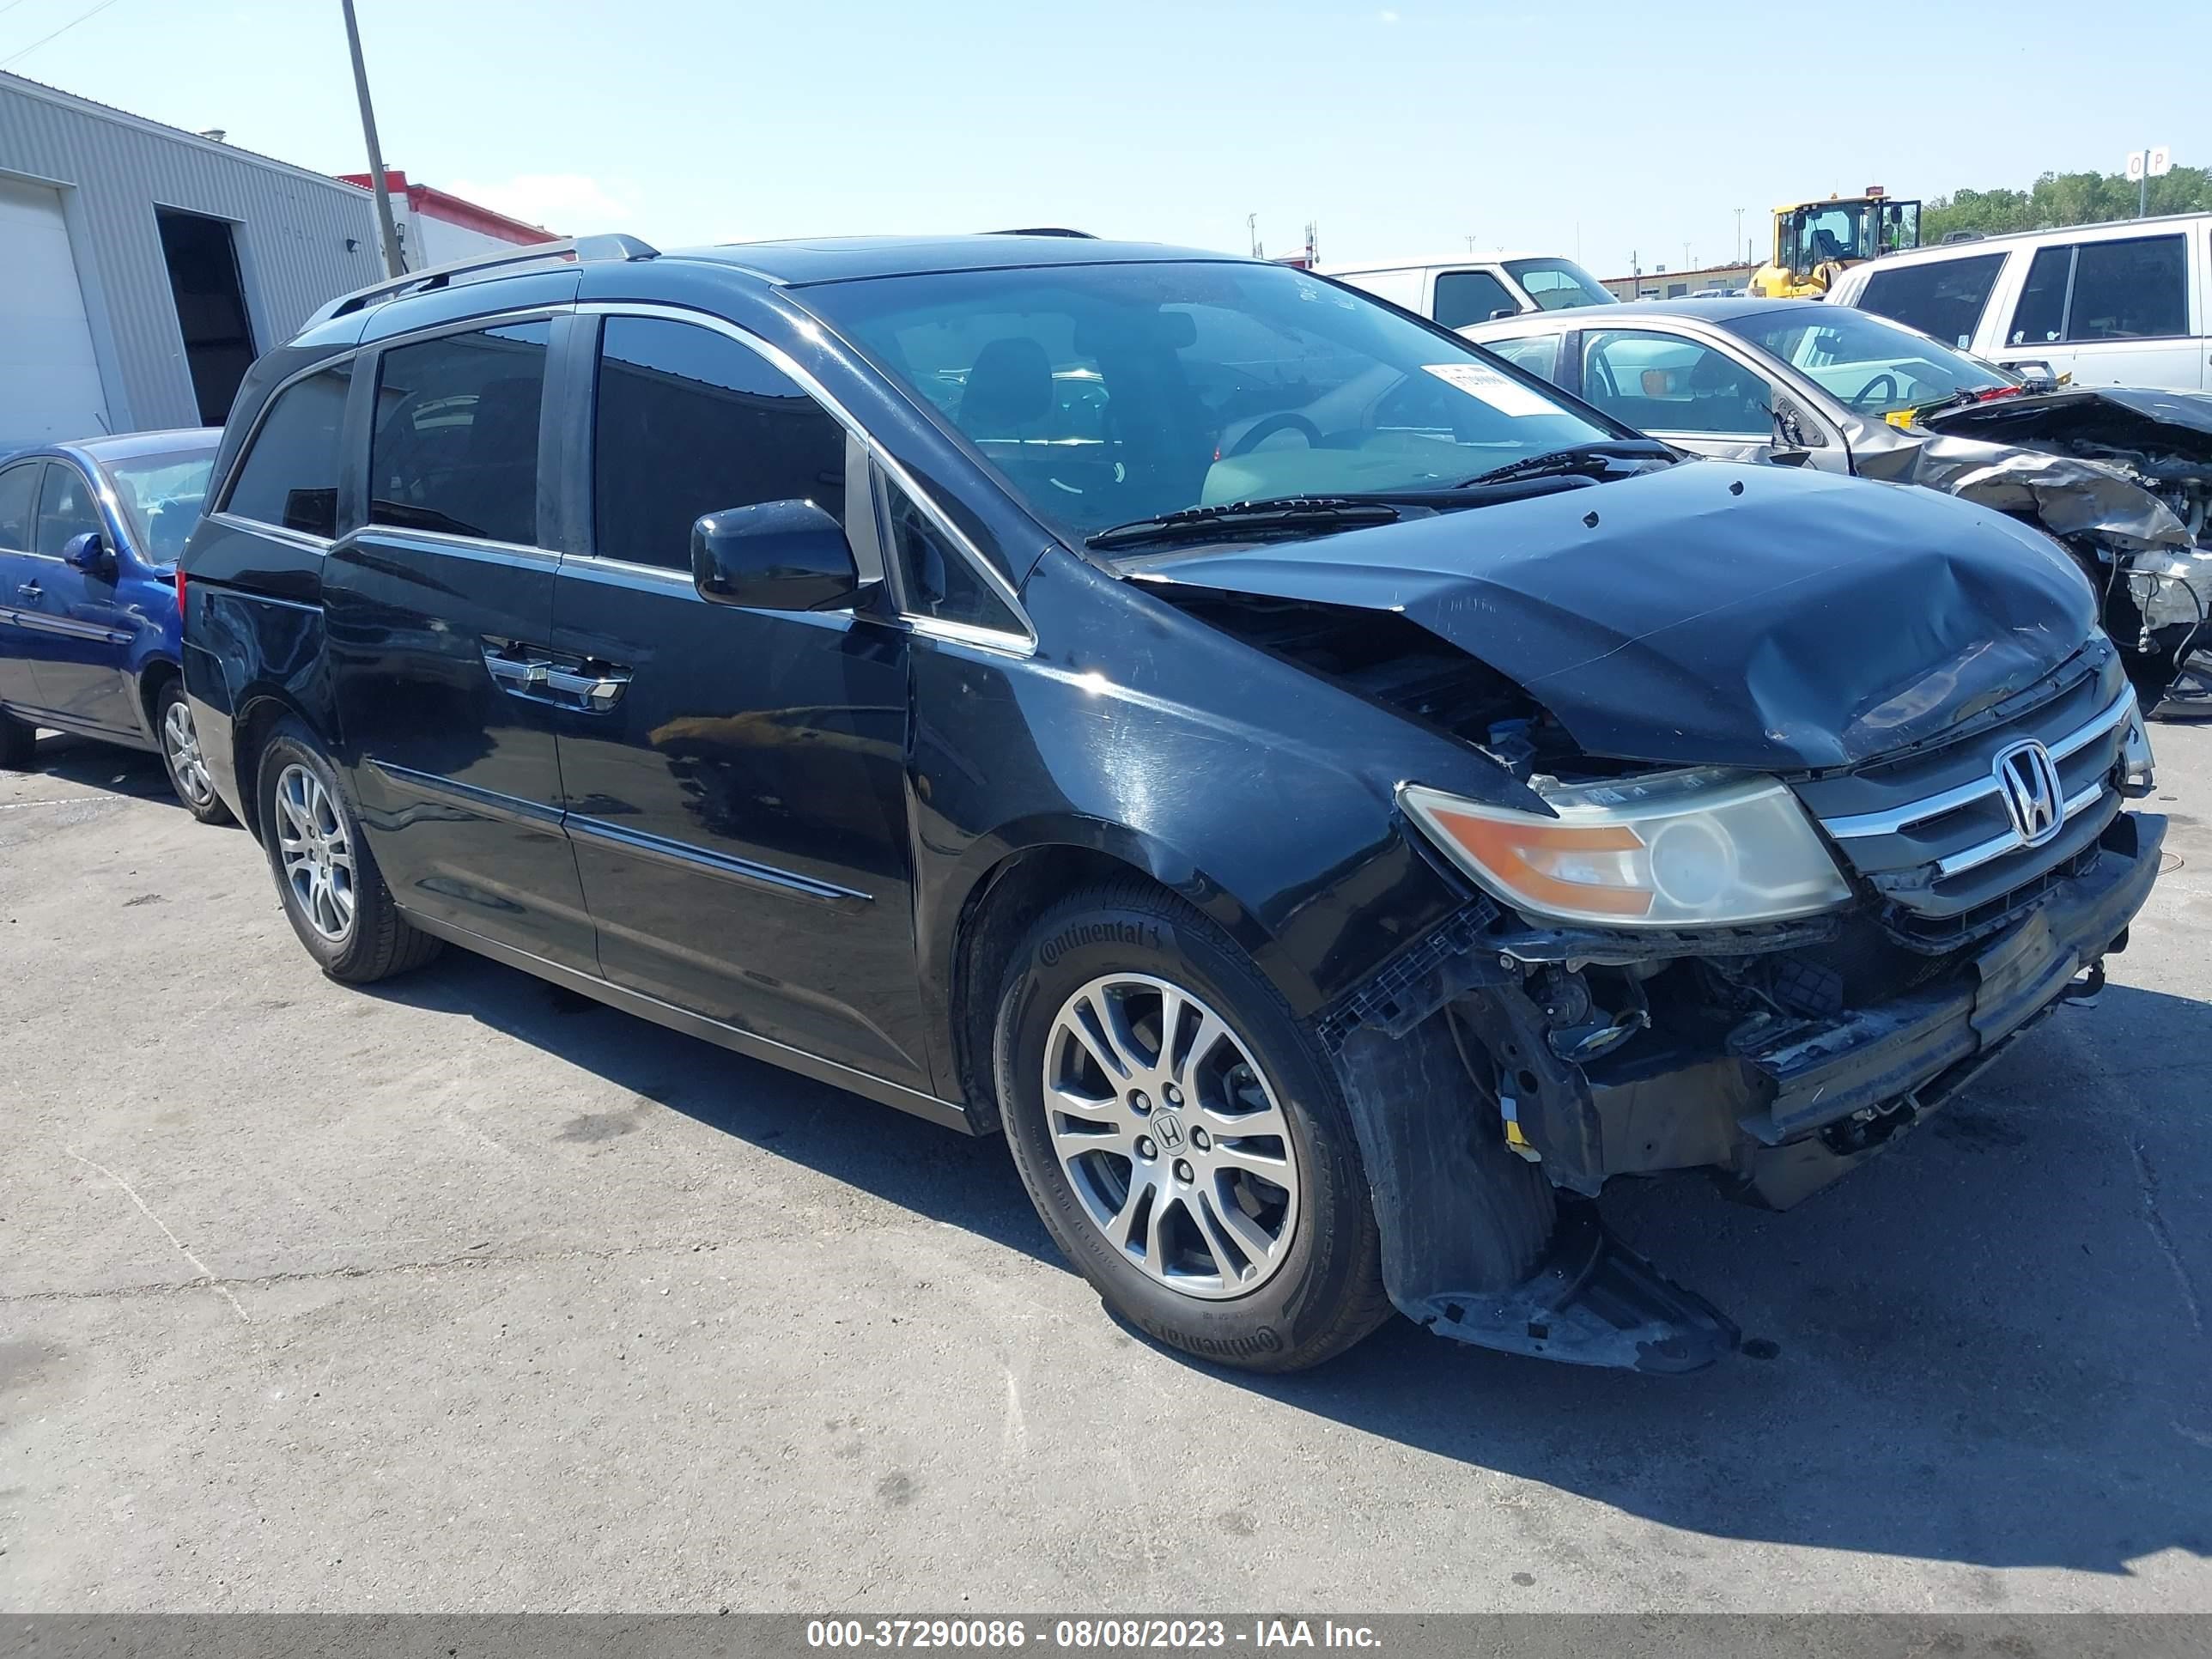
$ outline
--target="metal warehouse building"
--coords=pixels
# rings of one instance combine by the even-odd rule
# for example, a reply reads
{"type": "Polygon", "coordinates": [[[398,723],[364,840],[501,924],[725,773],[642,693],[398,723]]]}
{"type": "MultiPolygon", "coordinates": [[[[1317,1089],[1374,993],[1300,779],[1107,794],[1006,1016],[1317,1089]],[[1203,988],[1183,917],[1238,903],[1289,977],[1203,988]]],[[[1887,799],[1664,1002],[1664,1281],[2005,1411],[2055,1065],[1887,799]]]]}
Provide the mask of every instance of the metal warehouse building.
{"type": "Polygon", "coordinates": [[[0,452],[16,444],[116,432],[222,422],[243,372],[259,351],[288,337],[317,306],[381,276],[372,198],[359,187],[0,73],[0,452]]]}

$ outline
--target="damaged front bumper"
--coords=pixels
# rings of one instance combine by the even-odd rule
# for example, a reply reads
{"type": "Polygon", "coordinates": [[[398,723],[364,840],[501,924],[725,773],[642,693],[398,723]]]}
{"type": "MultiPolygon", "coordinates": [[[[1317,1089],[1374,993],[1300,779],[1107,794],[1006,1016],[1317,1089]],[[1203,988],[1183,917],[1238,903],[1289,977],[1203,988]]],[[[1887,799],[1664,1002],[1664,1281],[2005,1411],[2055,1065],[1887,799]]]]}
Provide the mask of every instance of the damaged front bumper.
{"type": "MultiPolygon", "coordinates": [[[[2130,813],[2117,817],[2106,830],[2097,861],[1933,988],[1778,1036],[1739,1055],[1747,1103],[1766,1103],[1739,1115],[1729,1176],[1741,1194],[1774,1207],[1786,1207],[1846,1172],[1954,1094],[2088,975],[2079,995],[2094,994],[2105,954],[2124,948],[2125,933],[2155,880],[2166,821],[2160,816],[2130,813]]],[[[1606,1090],[1593,1099],[1601,1121],[1608,1115],[1606,1090]]]]}
{"type": "MultiPolygon", "coordinates": [[[[2092,994],[2156,878],[2166,823],[2155,815],[2120,814],[2103,830],[2096,857],[2008,927],[1955,957],[1915,989],[1824,1018],[1741,1022],[1710,1042],[1663,1042],[1656,1032],[1591,1050],[1591,1027],[1556,992],[1602,945],[1593,938],[1500,933],[1494,909],[1427,942],[1322,1023],[1354,1117],[1382,1229],[1385,1282],[1399,1310],[1432,1329],[1481,1346],[1584,1364],[1669,1372],[1698,1369],[1735,1347],[1738,1332],[1722,1312],[1662,1276],[1608,1235],[1589,1201],[1611,1176],[1708,1166],[1740,1197],[1783,1208],[1848,1172],[1942,1103],[2060,1000],[2092,994]],[[1518,1152],[1568,1196],[1549,1250],[1531,1273],[1502,1285],[1473,1239],[1499,1158],[1518,1152]]],[[[1648,943],[1684,957],[1786,954],[1815,936],[1802,926],[1648,943]]]]}

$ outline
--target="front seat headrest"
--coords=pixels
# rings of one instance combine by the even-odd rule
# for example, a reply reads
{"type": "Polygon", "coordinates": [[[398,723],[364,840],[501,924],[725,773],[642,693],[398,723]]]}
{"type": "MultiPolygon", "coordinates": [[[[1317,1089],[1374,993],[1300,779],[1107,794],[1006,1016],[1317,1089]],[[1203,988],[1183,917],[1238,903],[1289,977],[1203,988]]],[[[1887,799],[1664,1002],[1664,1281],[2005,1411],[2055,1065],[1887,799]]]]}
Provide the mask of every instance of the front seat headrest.
{"type": "Polygon", "coordinates": [[[1054,391],[1050,363],[1042,344],[1029,337],[1007,337],[990,342],[979,354],[966,379],[956,423],[971,437],[1008,435],[1014,428],[1042,419],[1054,408],[1054,391]]]}

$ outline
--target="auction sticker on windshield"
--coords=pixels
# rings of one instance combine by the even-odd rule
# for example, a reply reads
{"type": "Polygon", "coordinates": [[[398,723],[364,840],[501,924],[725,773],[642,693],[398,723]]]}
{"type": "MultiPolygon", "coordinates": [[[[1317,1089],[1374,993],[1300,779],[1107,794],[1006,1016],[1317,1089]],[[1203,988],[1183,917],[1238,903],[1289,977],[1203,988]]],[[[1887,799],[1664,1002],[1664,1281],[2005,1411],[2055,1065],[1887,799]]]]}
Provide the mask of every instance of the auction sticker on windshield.
{"type": "Polygon", "coordinates": [[[1558,407],[1537,393],[1486,366],[1474,362],[1423,365],[1425,371],[1496,408],[1500,412],[1514,417],[1555,416],[1560,412],[1558,407]]]}

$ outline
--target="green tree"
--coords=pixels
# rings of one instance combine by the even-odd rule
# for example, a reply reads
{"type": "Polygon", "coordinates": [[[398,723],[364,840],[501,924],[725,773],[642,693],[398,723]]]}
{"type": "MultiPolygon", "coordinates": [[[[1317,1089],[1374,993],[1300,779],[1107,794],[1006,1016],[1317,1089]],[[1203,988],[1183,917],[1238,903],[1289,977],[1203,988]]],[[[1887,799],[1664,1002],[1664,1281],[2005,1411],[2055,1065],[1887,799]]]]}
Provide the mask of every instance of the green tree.
{"type": "MultiPolygon", "coordinates": [[[[1925,202],[1922,217],[1923,243],[1940,242],[1946,235],[1963,232],[1983,235],[2109,222],[2134,217],[2138,205],[2138,186],[2119,173],[2044,173],[2029,190],[1961,190],[1925,202]]],[[[2175,167],[2167,175],[2149,180],[2148,210],[2151,215],[2212,211],[2212,168],[2175,167]]]]}

